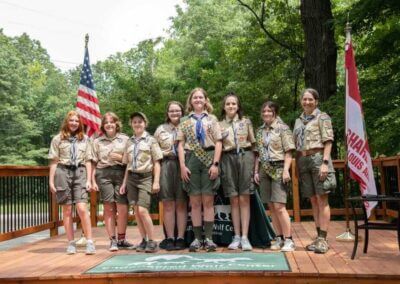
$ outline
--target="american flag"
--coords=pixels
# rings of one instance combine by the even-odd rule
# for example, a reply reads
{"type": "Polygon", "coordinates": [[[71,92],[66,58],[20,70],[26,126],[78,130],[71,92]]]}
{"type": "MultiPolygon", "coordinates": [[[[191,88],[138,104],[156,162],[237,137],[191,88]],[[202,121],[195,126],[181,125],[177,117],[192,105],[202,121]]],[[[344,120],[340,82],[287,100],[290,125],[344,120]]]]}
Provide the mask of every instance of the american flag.
{"type": "Polygon", "coordinates": [[[86,46],[85,50],[84,61],[81,73],[80,81],[77,98],[77,105],[76,103],[77,110],[80,115],[83,122],[87,127],[86,131],[88,136],[92,136],[95,132],[100,132],[101,120],[101,115],[99,107],[99,102],[96,93],[93,81],[89,58],[88,48],[86,46]]]}

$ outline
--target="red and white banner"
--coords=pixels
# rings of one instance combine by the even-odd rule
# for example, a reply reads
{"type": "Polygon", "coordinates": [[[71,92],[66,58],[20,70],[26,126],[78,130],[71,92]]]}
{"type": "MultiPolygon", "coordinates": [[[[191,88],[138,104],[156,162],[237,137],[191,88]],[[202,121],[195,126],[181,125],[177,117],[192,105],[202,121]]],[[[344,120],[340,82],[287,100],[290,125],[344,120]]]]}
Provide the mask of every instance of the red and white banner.
{"type": "MultiPolygon", "coordinates": [[[[377,195],[376,185],[375,182],[370,151],[368,144],[364,120],[363,116],[362,105],[358,82],[357,72],[351,40],[345,47],[346,88],[346,128],[347,150],[347,163],[350,170],[350,177],[359,183],[361,195],[377,195]]],[[[367,210],[367,216],[369,217],[372,209],[376,206],[377,202],[365,202],[365,206],[367,210]]]]}

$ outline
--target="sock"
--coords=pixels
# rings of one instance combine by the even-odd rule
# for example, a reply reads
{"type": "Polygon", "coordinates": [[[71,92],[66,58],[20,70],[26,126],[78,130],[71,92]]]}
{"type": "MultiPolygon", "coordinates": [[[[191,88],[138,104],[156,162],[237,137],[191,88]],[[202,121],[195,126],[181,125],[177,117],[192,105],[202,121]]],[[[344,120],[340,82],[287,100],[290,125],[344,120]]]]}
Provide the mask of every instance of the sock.
{"type": "Polygon", "coordinates": [[[320,231],[319,237],[321,237],[325,239],[326,241],[327,235],[327,231],[321,230],[320,231]]]}
{"type": "Polygon", "coordinates": [[[205,237],[211,240],[212,239],[212,235],[213,229],[214,221],[204,221],[204,225],[205,237]]]}
{"type": "Polygon", "coordinates": [[[195,238],[196,239],[201,240],[202,238],[202,226],[193,226],[193,230],[195,238]]]}
{"type": "Polygon", "coordinates": [[[278,235],[275,237],[280,237],[282,241],[283,239],[284,241],[284,236],[282,235],[278,235]]]}
{"type": "Polygon", "coordinates": [[[292,241],[292,236],[289,236],[285,237],[285,239],[291,239],[292,241]]]}
{"type": "Polygon", "coordinates": [[[124,240],[126,236],[126,234],[124,233],[120,234],[119,232],[118,234],[118,240],[124,240]]]}
{"type": "Polygon", "coordinates": [[[110,240],[115,240],[116,238],[116,236],[112,236],[111,235],[110,240]]]}
{"type": "Polygon", "coordinates": [[[316,227],[317,232],[317,236],[320,236],[320,230],[321,232],[320,227],[316,227]]]}

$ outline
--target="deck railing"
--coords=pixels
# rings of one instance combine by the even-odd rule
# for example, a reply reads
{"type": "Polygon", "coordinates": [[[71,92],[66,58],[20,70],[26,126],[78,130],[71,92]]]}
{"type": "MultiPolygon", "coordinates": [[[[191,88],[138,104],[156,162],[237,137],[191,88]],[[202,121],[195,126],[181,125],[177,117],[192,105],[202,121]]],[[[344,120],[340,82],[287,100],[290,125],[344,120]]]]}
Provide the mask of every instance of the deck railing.
{"type": "MultiPolygon", "coordinates": [[[[6,240],[49,229],[51,235],[57,235],[58,227],[62,225],[62,210],[56,203],[54,194],[49,193],[48,176],[49,170],[47,166],[0,166],[0,241],[6,240]]],[[[373,163],[378,193],[389,195],[400,191],[400,156],[373,159],[373,163]]],[[[344,202],[344,191],[349,192],[350,196],[360,195],[358,187],[354,182],[347,182],[344,160],[334,160],[334,166],[338,183],[337,189],[330,198],[332,218],[342,218],[346,213],[344,202]]],[[[296,174],[296,163],[292,162],[292,191],[288,201],[289,213],[292,217],[294,222],[299,222],[303,219],[313,215],[309,201],[301,198],[298,179],[296,174]]],[[[97,226],[98,222],[104,220],[99,205],[99,196],[97,192],[91,192],[89,206],[92,226],[97,226]]],[[[384,218],[397,218],[397,208],[390,204],[383,203],[380,207],[375,209],[373,215],[384,218]]],[[[162,225],[162,205],[154,199],[152,203],[151,218],[162,225]]],[[[129,220],[133,221],[135,217],[130,213],[129,220]]],[[[75,213],[74,220],[78,221],[75,213]]]]}

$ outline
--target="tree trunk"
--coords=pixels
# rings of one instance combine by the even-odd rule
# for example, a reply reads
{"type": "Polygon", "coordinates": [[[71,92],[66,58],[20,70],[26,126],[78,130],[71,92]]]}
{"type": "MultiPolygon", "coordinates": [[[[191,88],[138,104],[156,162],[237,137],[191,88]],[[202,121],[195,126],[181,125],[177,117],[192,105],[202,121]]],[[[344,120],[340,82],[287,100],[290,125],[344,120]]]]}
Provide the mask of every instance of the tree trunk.
{"type": "Polygon", "coordinates": [[[333,18],[330,0],[301,0],[301,16],[305,37],[305,83],[306,87],[314,88],[319,92],[321,101],[324,101],[336,93],[336,72],[337,48],[334,37],[333,18]]]}

